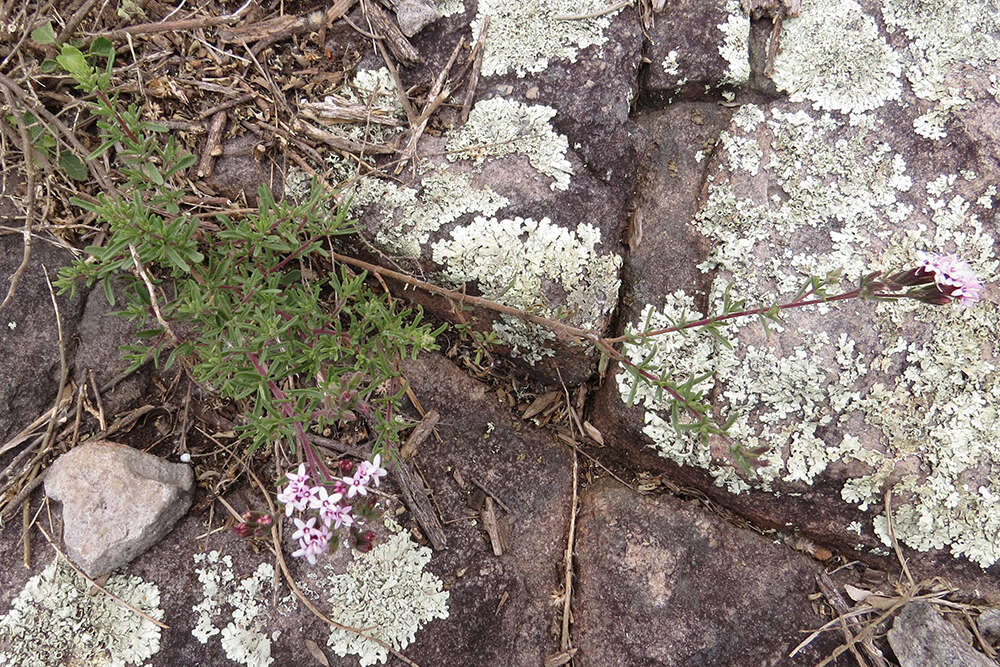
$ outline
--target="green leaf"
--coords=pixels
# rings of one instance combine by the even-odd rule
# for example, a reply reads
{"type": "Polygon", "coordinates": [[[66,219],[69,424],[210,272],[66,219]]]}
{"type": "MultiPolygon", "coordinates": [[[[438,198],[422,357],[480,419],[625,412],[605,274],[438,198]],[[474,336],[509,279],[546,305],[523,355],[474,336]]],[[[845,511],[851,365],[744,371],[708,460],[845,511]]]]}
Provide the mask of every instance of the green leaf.
{"type": "Polygon", "coordinates": [[[89,174],[87,167],[74,153],[67,151],[63,151],[59,157],[59,162],[60,166],[70,178],[76,181],[84,181],[88,180],[89,174]]]}
{"type": "Polygon", "coordinates": [[[158,186],[162,186],[164,184],[164,180],[160,172],[154,164],[150,162],[147,162],[143,164],[142,170],[145,175],[158,186]]]}
{"type": "Polygon", "coordinates": [[[50,20],[44,24],[34,29],[31,33],[31,40],[38,44],[44,45],[55,44],[56,40],[56,36],[50,20]]]}
{"type": "Polygon", "coordinates": [[[110,59],[114,57],[115,51],[113,43],[105,37],[97,37],[91,44],[89,51],[90,54],[110,59]]]}

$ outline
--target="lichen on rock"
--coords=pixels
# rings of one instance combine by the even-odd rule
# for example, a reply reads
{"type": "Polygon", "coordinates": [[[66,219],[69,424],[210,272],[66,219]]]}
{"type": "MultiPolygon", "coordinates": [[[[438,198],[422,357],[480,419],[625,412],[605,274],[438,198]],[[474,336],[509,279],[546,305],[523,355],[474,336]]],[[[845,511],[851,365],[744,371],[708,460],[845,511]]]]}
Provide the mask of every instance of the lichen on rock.
{"type": "MultiPolygon", "coordinates": [[[[424,569],[431,557],[430,549],[414,544],[405,532],[399,530],[366,554],[358,554],[345,573],[320,576],[316,586],[328,600],[331,606],[330,615],[344,625],[368,629],[371,634],[400,651],[413,641],[418,630],[435,618],[448,618],[448,592],[443,590],[441,580],[424,569]]],[[[389,656],[385,648],[355,633],[335,628],[331,632],[327,643],[338,656],[357,655],[362,666],[384,663],[389,656]]]]}
{"type": "Polygon", "coordinates": [[[566,156],[568,149],[568,141],[566,137],[555,132],[550,122],[556,113],[556,109],[543,105],[530,105],[500,97],[495,97],[477,103],[471,110],[468,122],[448,135],[449,160],[469,159],[480,165],[487,159],[523,153],[538,172],[553,179],[552,189],[567,190],[573,171],[572,166],[566,156]]]}
{"type": "MultiPolygon", "coordinates": [[[[90,584],[60,559],[51,562],[41,573],[30,578],[12,603],[12,608],[0,618],[0,663],[10,665],[97,664],[117,666],[140,665],[159,652],[161,631],[158,626],[128,609],[104,593],[90,594],[90,584]]],[[[112,575],[103,586],[108,592],[152,618],[161,621],[165,613],[159,608],[160,596],[157,586],[134,576],[112,575]]]]}
{"type": "Polygon", "coordinates": [[[260,563],[253,574],[240,580],[234,572],[232,557],[213,550],[207,553],[194,553],[198,579],[202,586],[203,600],[191,609],[197,615],[192,634],[202,644],[217,635],[228,658],[247,667],[265,667],[273,662],[271,655],[271,637],[265,631],[269,615],[267,611],[267,594],[273,585],[274,569],[268,562],[260,563]],[[229,611],[230,621],[220,628],[222,618],[229,611]]]}
{"type": "MultiPolygon", "coordinates": [[[[964,311],[906,301],[877,303],[848,302],[787,311],[788,326],[773,323],[768,337],[753,317],[732,322],[723,332],[734,348],[729,349],[696,332],[642,341],[623,350],[636,363],[652,357],[680,382],[692,375],[713,374],[701,388],[707,392],[718,382],[718,403],[726,414],[737,414],[729,435],[746,450],[762,449],[764,464],[748,477],[726,461],[724,444],[677,434],[666,419],[670,402],[654,390],[635,388],[631,375],[620,371],[617,384],[623,401],[632,396],[645,407],[644,432],[663,455],[680,464],[702,467],[731,492],[815,483],[836,463],[845,474],[841,499],[864,510],[880,508],[886,482],[894,483],[894,521],[897,538],[915,549],[948,549],[986,568],[1000,560],[1000,476],[1000,424],[995,406],[1000,404],[1000,380],[995,361],[1000,352],[998,311],[982,304],[964,311]]],[[[871,271],[897,271],[916,264],[918,250],[958,253],[986,283],[997,277],[995,226],[980,220],[971,202],[988,192],[967,194],[976,181],[945,174],[918,182],[873,119],[821,116],[786,105],[771,107],[754,135],[765,147],[766,181],[727,169],[725,154],[718,156],[707,196],[693,222],[713,248],[699,268],[715,273],[709,296],[709,312],[718,312],[728,285],[752,305],[789,301],[806,277],[841,270],[846,288],[871,271]]],[[[673,292],[659,309],[649,304],[626,332],[667,325],[686,308],[688,319],[699,316],[689,298],[673,292]]],[[[884,516],[873,526],[884,539],[884,516]]]]}
{"type": "Polygon", "coordinates": [[[595,327],[612,307],[617,298],[621,257],[614,253],[600,253],[596,247],[600,240],[600,231],[588,223],[580,223],[574,232],[556,225],[547,218],[536,220],[518,217],[500,220],[477,216],[471,224],[453,229],[449,238],[433,244],[433,260],[444,266],[443,276],[457,283],[475,280],[486,297],[514,307],[552,317],[564,317],[569,324],[585,328],[595,327]]]}
{"type": "Polygon", "coordinates": [[[774,62],[773,80],[779,89],[788,92],[792,101],[811,100],[815,109],[837,111],[847,114],[865,112],[883,105],[887,100],[900,98],[901,61],[899,57],[881,35],[874,18],[865,13],[855,0],[803,0],[800,14],[783,22],[781,47],[774,62]]]}
{"type": "Polygon", "coordinates": [[[579,51],[585,48],[604,44],[608,39],[605,33],[617,11],[590,18],[572,19],[565,18],[607,9],[608,5],[602,0],[526,0],[522,2],[507,2],[503,0],[478,0],[478,14],[472,22],[471,31],[474,36],[479,34],[485,17],[490,16],[489,34],[482,63],[482,75],[487,76],[502,75],[512,71],[520,77],[545,70],[551,59],[562,59],[574,62],[579,51]]]}

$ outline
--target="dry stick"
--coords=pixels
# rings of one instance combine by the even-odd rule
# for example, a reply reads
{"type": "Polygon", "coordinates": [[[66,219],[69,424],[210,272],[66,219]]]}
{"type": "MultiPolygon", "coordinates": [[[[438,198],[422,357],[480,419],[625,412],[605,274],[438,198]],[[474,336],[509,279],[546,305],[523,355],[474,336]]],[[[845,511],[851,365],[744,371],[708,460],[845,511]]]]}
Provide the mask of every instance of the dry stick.
{"type": "Polygon", "coordinates": [[[31,569],[30,526],[30,503],[24,503],[22,506],[22,524],[23,564],[26,569],[31,569]]]}
{"type": "Polygon", "coordinates": [[[49,543],[59,556],[63,558],[68,565],[78,574],[94,587],[106,594],[118,604],[157,626],[163,629],[171,629],[169,626],[153,618],[132,606],[100,585],[78,568],[54,542],[45,529],[39,524],[38,528],[49,543]]]}
{"type": "Polygon", "coordinates": [[[137,252],[133,244],[129,244],[129,248],[133,262],[139,274],[146,286],[150,297],[150,301],[156,320],[164,330],[168,337],[175,346],[179,343],[179,340],[163,317],[160,310],[158,300],[153,286],[141,263],[137,252]]]}
{"type": "MultiPolygon", "coordinates": [[[[294,119],[291,127],[294,132],[300,132],[313,139],[323,142],[335,149],[346,152],[358,153],[362,152],[378,154],[388,154],[397,153],[396,149],[383,145],[364,142],[358,142],[343,138],[304,122],[299,119],[294,119]]],[[[304,112],[302,115],[308,117],[304,112]]]]}
{"type": "Polygon", "coordinates": [[[394,81],[397,96],[406,114],[409,124],[412,129],[416,124],[416,116],[400,80],[397,68],[381,44],[381,40],[376,40],[375,45],[392,76],[394,81]]]}
{"type": "Polygon", "coordinates": [[[433,85],[428,95],[428,100],[420,116],[417,120],[417,125],[411,129],[411,135],[406,147],[403,152],[403,156],[394,171],[396,175],[400,174],[408,160],[412,159],[415,166],[417,157],[416,153],[417,145],[427,125],[429,118],[450,94],[450,90],[443,87],[445,81],[464,43],[464,37],[460,37],[449,59],[433,85]]]}
{"type": "Polygon", "coordinates": [[[203,121],[213,116],[218,112],[227,110],[233,107],[244,103],[253,99],[257,95],[254,93],[248,93],[219,104],[212,107],[202,112],[201,113],[198,118],[203,121]]]}
{"type": "MultiPolygon", "coordinates": [[[[276,521],[271,524],[272,543],[281,570],[291,590],[315,616],[334,627],[352,633],[377,644],[390,652],[396,657],[412,667],[419,667],[416,663],[397,651],[387,643],[369,634],[362,629],[342,624],[328,618],[324,615],[302,594],[288,570],[283,554],[277,526],[280,521],[276,521]]],[[[264,496],[272,516],[279,516],[268,492],[254,472],[248,466],[247,471],[264,496]]]]}
{"type": "Polygon", "coordinates": [[[372,32],[388,43],[389,49],[398,59],[412,63],[423,62],[423,59],[392,19],[373,0],[361,0],[361,5],[370,27],[375,28],[372,32]]]}
{"type": "MultiPolygon", "coordinates": [[[[844,617],[850,610],[846,601],[837,589],[836,585],[826,572],[821,572],[816,578],[817,584],[838,615],[842,631],[848,644],[853,640],[852,630],[857,630],[857,621],[844,617]]],[[[883,657],[869,641],[862,642],[861,646],[872,660],[877,667],[888,667],[883,657]]],[[[852,644],[851,651],[859,665],[867,667],[867,663],[852,644]]]]}
{"type": "Polygon", "coordinates": [[[227,114],[225,110],[219,110],[212,117],[209,127],[205,145],[197,171],[197,176],[202,179],[209,178],[212,173],[216,157],[221,154],[221,138],[226,122],[227,114]]]}
{"type": "Polygon", "coordinates": [[[585,14],[575,15],[559,15],[552,17],[556,20],[581,20],[595,18],[612,13],[627,6],[633,6],[633,0],[624,0],[614,5],[585,14]]]}
{"type": "Polygon", "coordinates": [[[564,652],[570,648],[570,636],[569,629],[571,610],[572,576],[572,563],[574,548],[578,490],[578,462],[575,448],[573,454],[573,466],[572,470],[573,480],[570,522],[566,549],[564,553],[564,600],[560,641],[560,647],[564,652]]]}
{"type": "MultiPolygon", "coordinates": [[[[2,74],[0,74],[0,83],[24,103],[34,115],[39,116],[56,127],[63,136],[66,142],[78,153],[78,157],[87,156],[89,152],[80,142],[72,131],[60,120],[40,104],[35,104],[17,84],[2,74]]],[[[95,161],[91,161],[88,166],[101,186],[108,192],[114,191],[109,177],[101,164],[95,161]]]]}
{"type": "Polygon", "coordinates": [[[434,285],[405,274],[338,253],[332,252],[331,256],[334,260],[394,279],[419,288],[436,295],[460,302],[488,309],[503,314],[507,314],[551,329],[564,340],[577,341],[583,339],[596,344],[601,339],[592,332],[568,325],[553,319],[535,315],[516,308],[497,303],[481,297],[466,295],[456,291],[434,285]]]}
{"type": "Polygon", "coordinates": [[[61,323],[61,317],[57,301],[46,268],[42,266],[53,307],[57,328],[57,339],[60,356],[60,373],[59,388],[43,441],[42,441],[39,455],[44,455],[49,448],[57,420],[58,407],[62,401],[62,395],[68,374],[68,370],[65,345],[61,323]]]}
{"type": "Polygon", "coordinates": [[[27,267],[31,256],[32,242],[31,230],[33,222],[35,202],[35,177],[31,144],[27,128],[22,114],[18,114],[13,104],[10,91],[4,88],[4,94],[8,107],[16,115],[22,146],[22,152],[24,163],[26,194],[25,219],[23,229],[23,251],[21,263],[9,279],[10,283],[6,296],[0,304],[0,312],[12,300],[18,283],[27,267]]]}
{"type": "Polygon", "coordinates": [[[116,30],[90,34],[91,37],[105,37],[113,40],[122,38],[127,35],[150,34],[177,31],[184,31],[220,25],[225,25],[239,21],[252,4],[252,0],[248,0],[241,7],[231,14],[222,16],[144,23],[116,30]]]}
{"type": "Polygon", "coordinates": [[[462,125],[467,122],[478,84],[485,45],[485,39],[490,20],[490,16],[487,15],[484,19],[477,41],[470,56],[473,58],[472,69],[462,106],[461,121],[462,125]]]}
{"type": "Polygon", "coordinates": [[[888,532],[896,555],[901,565],[902,571],[911,587],[915,584],[895,535],[894,527],[894,523],[891,512],[891,503],[892,487],[890,486],[886,489],[884,503],[886,514],[888,532]]]}

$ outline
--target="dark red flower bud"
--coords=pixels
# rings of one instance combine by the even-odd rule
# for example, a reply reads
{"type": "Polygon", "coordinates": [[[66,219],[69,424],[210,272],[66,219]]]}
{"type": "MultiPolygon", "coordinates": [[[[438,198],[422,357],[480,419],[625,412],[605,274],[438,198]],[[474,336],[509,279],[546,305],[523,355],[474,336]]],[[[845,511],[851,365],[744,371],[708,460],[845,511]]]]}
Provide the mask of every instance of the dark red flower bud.
{"type": "Polygon", "coordinates": [[[235,533],[239,536],[243,538],[248,538],[251,534],[252,530],[248,524],[244,523],[240,523],[235,525],[233,529],[235,533]]]}
{"type": "Polygon", "coordinates": [[[345,475],[349,474],[354,468],[354,464],[350,461],[346,459],[341,459],[338,464],[340,471],[345,475]]]}

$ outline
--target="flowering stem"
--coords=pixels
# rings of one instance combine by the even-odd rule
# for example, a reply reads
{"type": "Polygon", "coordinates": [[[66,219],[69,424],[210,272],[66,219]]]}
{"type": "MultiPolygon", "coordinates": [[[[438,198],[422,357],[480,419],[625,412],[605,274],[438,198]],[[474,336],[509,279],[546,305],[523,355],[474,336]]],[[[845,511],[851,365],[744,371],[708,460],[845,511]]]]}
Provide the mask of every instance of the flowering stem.
{"type": "MultiPolygon", "coordinates": [[[[859,297],[863,289],[859,288],[836,296],[805,300],[800,300],[780,305],[750,309],[719,316],[714,316],[676,326],[638,333],[628,336],[622,336],[600,339],[603,341],[612,344],[620,343],[632,340],[646,338],[687,329],[703,326],[740,317],[757,315],[777,310],[782,310],[849,299],[859,297]]],[[[890,297],[902,297],[904,294],[878,294],[877,296],[885,298],[890,297]]]]}
{"type": "MultiPolygon", "coordinates": [[[[295,425],[298,438],[312,473],[316,474],[317,470],[327,482],[332,481],[332,477],[329,471],[319,458],[308,439],[301,421],[296,421],[295,425]]],[[[265,379],[270,390],[280,404],[283,413],[286,418],[293,418],[294,412],[291,403],[287,396],[275,382],[267,378],[267,370],[253,352],[247,352],[247,356],[261,377],[265,379]]]]}

